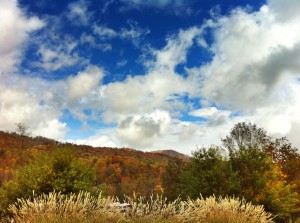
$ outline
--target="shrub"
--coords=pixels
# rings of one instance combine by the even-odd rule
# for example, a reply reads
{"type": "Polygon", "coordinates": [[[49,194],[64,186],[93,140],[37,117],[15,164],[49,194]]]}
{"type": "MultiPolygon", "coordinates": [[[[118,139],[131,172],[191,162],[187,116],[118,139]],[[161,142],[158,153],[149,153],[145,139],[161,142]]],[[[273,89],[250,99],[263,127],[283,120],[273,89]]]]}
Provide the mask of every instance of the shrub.
{"type": "Polygon", "coordinates": [[[81,192],[77,194],[72,193],[69,195],[64,195],[60,193],[52,192],[47,195],[45,194],[28,199],[20,199],[14,204],[9,206],[9,212],[11,212],[13,217],[16,222],[29,223],[33,223],[37,222],[42,223],[66,223],[93,222],[97,223],[112,222],[116,222],[123,219],[124,217],[120,210],[111,206],[112,203],[116,202],[116,198],[108,197],[104,198],[100,193],[98,197],[93,196],[87,192],[81,192]]]}
{"type": "Polygon", "coordinates": [[[116,222],[121,223],[171,223],[188,222],[219,223],[265,223],[271,221],[271,215],[265,212],[262,206],[255,206],[242,200],[231,198],[220,198],[210,197],[206,199],[201,198],[194,200],[182,201],[178,199],[173,202],[169,203],[162,196],[153,197],[152,195],[148,200],[144,197],[127,197],[126,200],[132,207],[126,213],[122,213],[119,207],[112,205],[113,203],[118,202],[118,199],[113,197],[103,197],[101,193],[96,197],[87,192],[81,192],[77,194],[64,195],[53,192],[48,195],[42,195],[27,199],[20,199],[14,204],[9,206],[9,210],[16,222],[17,223],[97,223],[108,222],[112,223],[116,222]]]}
{"type": "Polygon", "coordinates": [[[209,222],[216,223],[263,223],[270,222],[272,218],[271,214],[265,212],[262,205],[256,206],[246,202],[245,200],[241,200],[236,198],[217,198],[212,196],[205,199],[203,198],[198,198],[195,200],[189,200],[184,203],[185,207],[183,212],[179,213],[177,219],[181,220],[181,222],[186,222],[195,223],[193,222],[205,223],[209,222]]]}
{"type": "Polygon", "coordinates": [[[13,179],[4,183],[0,190],[0,211],[5,209],[11,203],[15,202],[19,198],[27,198],[31,196],[33,190],[37,194],[48,193],[52,191],[59,191],[65,194],[72,193],[79,193],[81,190],[90,191],[96,180],[96,171],[91,167],[76,157],[75,151],[68,149],[57,149],[49,153],[42,152],[37,154],[33,162],[23,166],[17,170],[13,179]]]}

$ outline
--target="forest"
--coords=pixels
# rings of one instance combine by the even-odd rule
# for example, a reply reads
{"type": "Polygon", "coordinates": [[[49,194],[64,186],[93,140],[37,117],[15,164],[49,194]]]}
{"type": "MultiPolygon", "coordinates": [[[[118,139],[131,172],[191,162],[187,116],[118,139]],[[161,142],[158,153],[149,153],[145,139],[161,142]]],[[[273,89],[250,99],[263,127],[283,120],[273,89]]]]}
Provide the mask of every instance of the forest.
{"type": "MultiPolygon", "coordinates": [[[[26,219],[21,213],[32,213],[32,207],[39,202],[54,202],[50,199],[63,199],[53,208],[57,221],[43,221],[47,222],[69,222],[66,220],[57,220],[58,206],[63,206],[67,198],[70,203],[82,202],[81,209],[87,204],[91,205],[84,213],[98,210],[93,202],[99,203],[99,195],[102,209],[106,207],[110,208],[108,202],[128,202],[133,208],[129,219],[122,221],[125,222],[272,222],[300,222],[300,156],[298,150],[291,144],[287,138],[273,138],[263,129],[258,127],[254,124],[244,122],[235,124],[230,132],[222,141],[222,145],[214,145],[197,148],[190,157],[172,151],[152,152],[144,152],[126,148],[96,148],[89,146],[58,142],[47,138],[30,136],[29,131],[21,124],[17,126],[17,132],[0,132],[0,217],[4,223],[13,218],[18,222],[44,222],[36,219],[26,219]],[[222,209],[212,215],[214,220],[202,220],[211,215],[206,214],[199,218],[200,213],[211,204],[222,209]],[[225,210],[223,203],[234,204],[223,220],[216,221],[215,217],[225,210]],[[143,212],[149,219],[138,218],[134,219],[141,207],[145,208],[143,212]],[[246,220],[241,220],[242,213],[248,213],[246,220]],[[233,212],[237,214],[239,220],[233,220],[233,212]],[[258,220],[254,217],[256,213],[260,213],[258,220]],[[149,218],[148,212],[156,216],[149,218]],[[190,213],[188,217],[183,214],[190,213]]],[[[103,216],[102,221],[93,220],[75,221],[70,222],[108,222],[103,216]]],[[[114,218],[121,213],[110,210],[114,218]]],[[[122,222],[119,220],[108,220],[112,222],[122,222]]],[[[49,207],[47,213],[52,213],[49,207]]],[[[35,210],[35,215],[40,212],[35,210]]]]}

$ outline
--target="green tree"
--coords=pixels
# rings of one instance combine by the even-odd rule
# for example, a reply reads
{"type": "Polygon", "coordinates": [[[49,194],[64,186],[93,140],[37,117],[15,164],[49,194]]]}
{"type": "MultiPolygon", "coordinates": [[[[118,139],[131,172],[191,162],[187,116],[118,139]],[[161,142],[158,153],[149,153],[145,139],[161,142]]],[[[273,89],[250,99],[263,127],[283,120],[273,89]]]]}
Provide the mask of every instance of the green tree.
{"type": "Polygon", "coordinates": [[[76,157],[74,150],[63,148],[65,149],[56,149],[49,154],[45,152],[41,152],[36,155],[33,162],[24,166],[17,170],[13,179],[4,183],[0,190],[0,208],[3,210],[8,204],[13,202],[18,198],[31,196],[34,190],[34,194],[48,193],[52,191],[59,191],[65,194],[72,193],[70,192],[76,193],[82,190],[90,191],[96,180],[96,171],[91,167],[76,157]]]}
{"type": "Polygon", "coordinates": [[[261,128],[259,128],[254,124],[242,122],[234,125],[235,126],[231,129],[230,134],[223,139],[222,140],[224,147],[231,153],[242,148],[252,147],[256,147],[261,149],[265,147],[270,144],[271,140],[272,139],[268,136],[266,131],[261,128]]]}
{"type": "Polygon", "coordinates": [[[213,194],[217,196],[234,195],[239,192],[240,184],[238,176],[236,172],[234,172],[230,164],[223,154],[223,151],[218,147],[211,147],[207,148],[201,148],[194,152],[192,157],[190,163],[186,165],[180,177],[181,182],[182,186],[183,196],[188,197],[194,198],[199,197],[200,194],[205,197],[207,197],[213,194]]]}
{"type": "Polygon", "coordinates": [[[180,175],[181,175],[184,164],[182,160],[178,159],[174,160],[169,161],[162,178],[163,193],[168,199],[168,200],[172,201],[178,198],[179,194],[180,196],[182,191],[180,180],[180,175]]]}
{"type": "Polygon", "coordinates": [[[229,154],[234,153],[238,150],[249,148],[256,148],[262,150],[266,153],[271,156],[273,162],[278,162],[284,172],[288,174],[286,171],[286,164],[290,159],[300,158],[300,156],[296,148],[292,146],[292,145],[286,137],[272,139],[263,128],[258,128],[255,124],[242,122],[235,124],[231,130],[229,135],[222,139],[223,145],[229,152],[229,154]]]}
{"type": "Polygon", "coordinates": [[[296,149],[292,147],[290,142],[285,138],[273,139],[267,135],[267,132],[261,128],[256,127],[256,125],[249,123],[238,123],[233,128],[228,136],[224,139],[222,139],[224,147],[229,150],[229,160],[234,171],[238,172],[241,188],[240,195],[246,198],[247,200],[257,204],[263,204],[267,210],[272,212],[283,219],[286,218],[290,218],[293,213],[297,212],[299,203],[296,187],[291,180],[288,180],[292,171],[290,167],[290,160],[293,160],[299,156],[296,149]]]}

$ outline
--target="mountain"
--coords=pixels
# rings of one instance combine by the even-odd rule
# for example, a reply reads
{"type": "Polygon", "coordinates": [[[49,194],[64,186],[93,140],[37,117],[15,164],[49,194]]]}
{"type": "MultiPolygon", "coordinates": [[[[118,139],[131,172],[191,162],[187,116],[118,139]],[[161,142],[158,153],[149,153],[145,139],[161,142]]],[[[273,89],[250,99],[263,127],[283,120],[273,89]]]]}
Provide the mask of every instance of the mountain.
{"type": "Polygon", "coordinates": [[[157,154],[163,154],[167,156],[172,157],[186,161],[190,160],[189,159],[189,156],[186,155],[178,152],[174,150],[156,150],[158,151],[153,151],[150,153],[157,154]]]}

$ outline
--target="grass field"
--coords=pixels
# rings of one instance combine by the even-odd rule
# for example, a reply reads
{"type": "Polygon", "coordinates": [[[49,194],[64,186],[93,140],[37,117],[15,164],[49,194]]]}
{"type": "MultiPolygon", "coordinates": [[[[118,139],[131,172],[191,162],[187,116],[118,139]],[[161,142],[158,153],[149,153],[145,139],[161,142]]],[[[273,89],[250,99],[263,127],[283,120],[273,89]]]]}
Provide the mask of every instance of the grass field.
{"type": "Polygon", "coordinates": [[[171,223],[188,222],[192,223],[196,222],[215,223],[262,223],[271,222],[272,217],[270,213],[265,212],[262,206],[256,206],[239,199],[210,197],[205,199],[201,198],[194,200],[183,201],[179,199],[172,202],[167,202],[167,200],[160,196],[152,196],[147,198],[134,196],[126,198],[125,202],[131,205],[126,211],[114,205],[119,199],[112,197],[104,197],[101,193],[97,196],[93,196],[85,191],[78,194],[72,194],[67,196],[60,193],[53,192],[53,193],[38,196],[28,199],[20,199],[15,204],[11,205],[8,210],[10,217],[6,217],[2,222],[8,222],[12,219],[17,223],[112,223],[171,223]]]}

